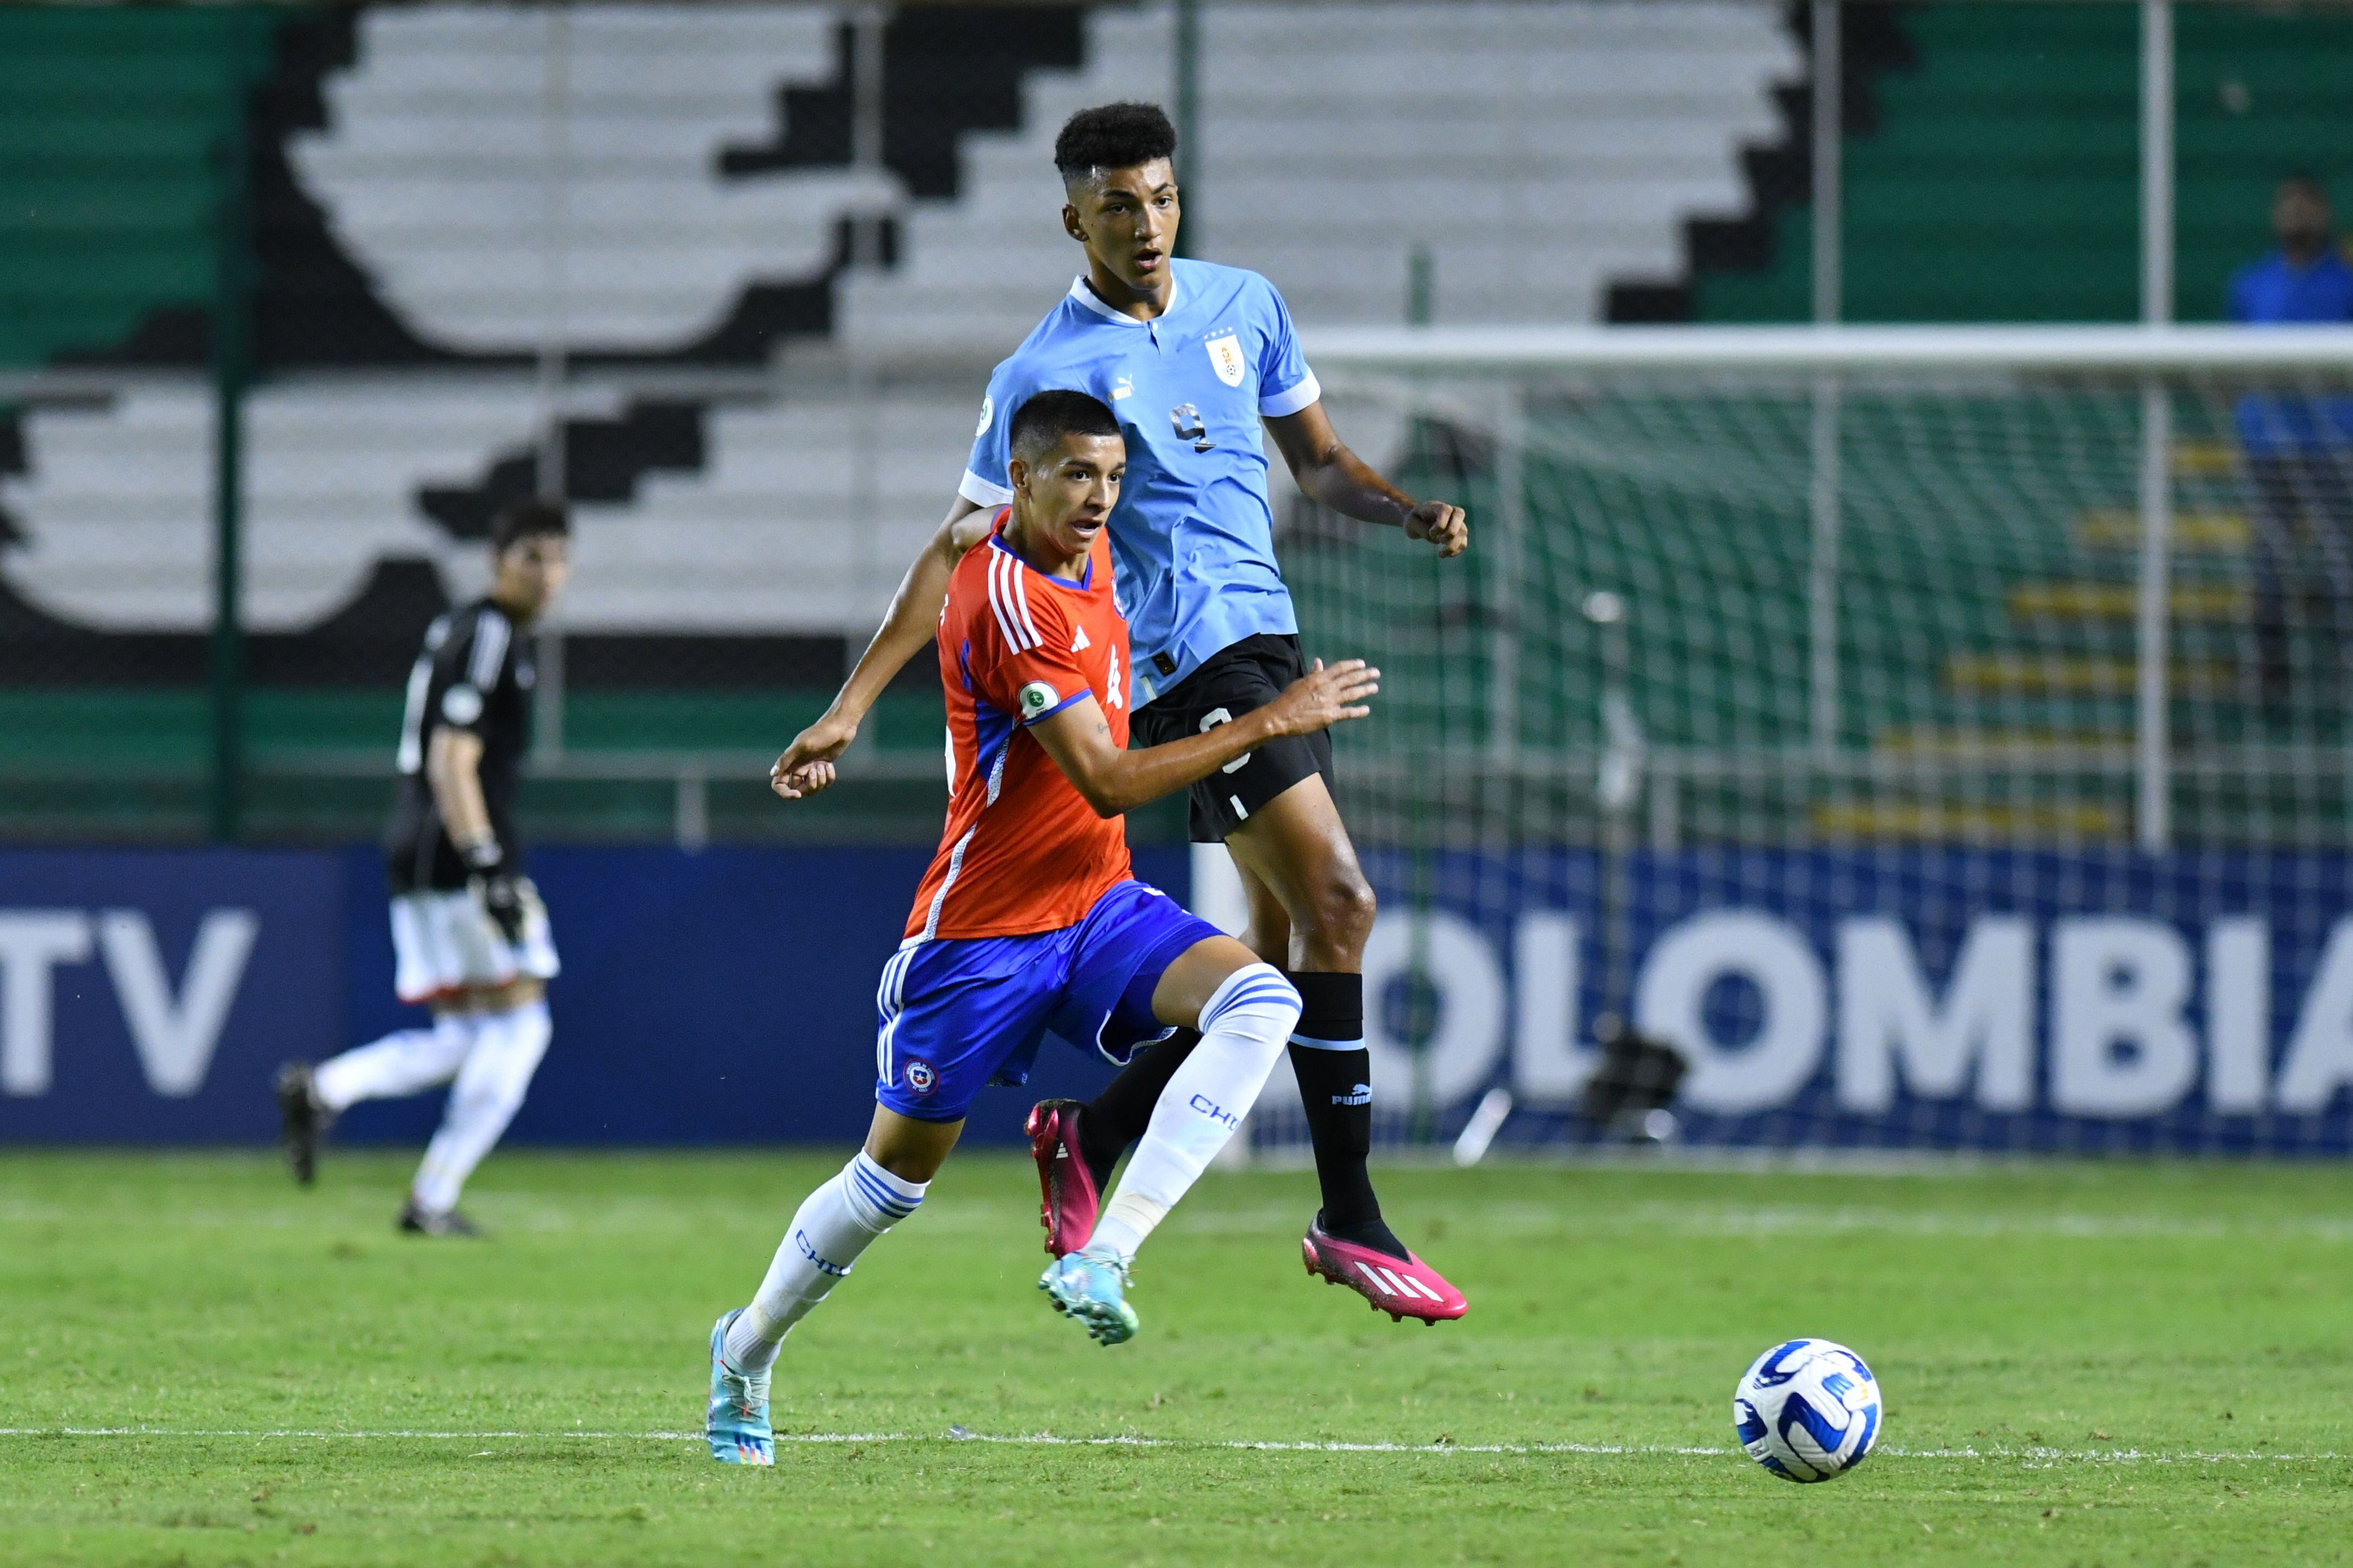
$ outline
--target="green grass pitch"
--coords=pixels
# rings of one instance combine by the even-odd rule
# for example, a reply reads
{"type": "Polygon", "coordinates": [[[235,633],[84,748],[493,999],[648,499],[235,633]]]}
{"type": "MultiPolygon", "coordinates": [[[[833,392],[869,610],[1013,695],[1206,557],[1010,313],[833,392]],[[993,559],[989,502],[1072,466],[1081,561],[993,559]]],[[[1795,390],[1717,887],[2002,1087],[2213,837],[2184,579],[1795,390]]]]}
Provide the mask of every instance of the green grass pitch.
{"type": "Polygon", "coordinates": [[[1386,1173],[1391,1215],[1472,1297],[1461,1323],[1401,1326],[1303,1275],[1296,1248],[1314,1186],[1303,1173],[1213,1174],[1146,1248],[1135,1286],[1144,1334],[1106,1352],[1044,1307],[1029,1166],[994,1154],[953,1162],[921,1214],[877,1247],[788,1345],[776,1374],[777,1468],[748,1472],[710,1463],[699,1433],[710,1321],[748,1293],[795,1203],[839,1155],[496,1155],[469,1205],[496,1236],[476,1244],[400,1238],[389,1227],[408,1160],[382,1153],[332,1155],[318,1189],[300,1193],[262,1156],[13,1153],[0,1156],[0,1563],[2290,1563],[2353,1562],[2353,1232],[2341,1168],[2126,1163],[1824,1173],[1511,1166],[1386,1173]],[[1801,1489],[1759,1471],[1732,1447],[1728,1395],[1750,1357],[1798,1332],[1845,1340],[1873,1363],[1888,1399],[1881,1453],[1839,1482],[1801,1489]]]}

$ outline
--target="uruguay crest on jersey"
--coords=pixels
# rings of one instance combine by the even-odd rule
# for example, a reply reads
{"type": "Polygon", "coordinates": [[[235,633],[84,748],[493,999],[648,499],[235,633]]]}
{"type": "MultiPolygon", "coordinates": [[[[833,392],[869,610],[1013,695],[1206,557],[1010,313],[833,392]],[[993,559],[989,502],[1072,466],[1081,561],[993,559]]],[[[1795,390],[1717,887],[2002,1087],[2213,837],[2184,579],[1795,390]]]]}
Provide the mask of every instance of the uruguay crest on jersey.
{"type": "Polygon", "coordinates": [[[1127,627],[1114,603],[1108,531],[1098,536],[1078,582],[1047,575],[1027,563],[1001,536],[1009,510],[953,573],[936,637],[946,707],[950,802],[941,845],[916,896],[904,934],[915,939],[997,937],[1056,930],[1080,922],[1104,890],[1131,876],[1123,817],[1100,818],[1028,730],[1090,696],[1101,707],[1113,746],[1126,746],[1131,702],[1127,627]]]}
{"type": "Polygon", "coordinates": [[[1229,387],[1240,387],[1247,373],[1248,367],[1237,333],[1230,329],[1205,338],[1205,344],[1213,366],[1220,381],[1229,387]]]}

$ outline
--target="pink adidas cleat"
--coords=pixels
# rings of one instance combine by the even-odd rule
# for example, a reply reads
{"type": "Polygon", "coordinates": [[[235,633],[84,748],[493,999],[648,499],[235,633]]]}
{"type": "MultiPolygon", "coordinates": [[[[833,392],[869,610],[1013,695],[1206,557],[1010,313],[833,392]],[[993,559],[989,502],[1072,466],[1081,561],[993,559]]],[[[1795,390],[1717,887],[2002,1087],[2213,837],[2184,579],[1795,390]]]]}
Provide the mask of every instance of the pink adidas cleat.
{"type": "Polygon", "coordinates": [[[1056,1258],[1082,1249],[1089,1240],[1099,1212],[1101,1194],[1079,1149],[1076,1122],[1082,1105],[1071,1100],[1048,1100],[1034,1106],[1024,1125],[1030,1141],[1041,1186],[1041,1221],[1046,1232],[1045,1249],[1056,1258]]]}
{"type": "Polygon", "coordinates": [[[1388,1311],[1395,1321],[1412,1317],[1432,1325],[1440,1321],[1459,1319],[1468,1310],[1465,1297],[1410,1251],[1403,1261],[1375,1249],[1332,1237],[1323,1229],[1319,1217],[1303,1238],[1303,1258],[1307,1273],[1352,1289],[1366,1297],[1374,1310],[1388,1311]]]}

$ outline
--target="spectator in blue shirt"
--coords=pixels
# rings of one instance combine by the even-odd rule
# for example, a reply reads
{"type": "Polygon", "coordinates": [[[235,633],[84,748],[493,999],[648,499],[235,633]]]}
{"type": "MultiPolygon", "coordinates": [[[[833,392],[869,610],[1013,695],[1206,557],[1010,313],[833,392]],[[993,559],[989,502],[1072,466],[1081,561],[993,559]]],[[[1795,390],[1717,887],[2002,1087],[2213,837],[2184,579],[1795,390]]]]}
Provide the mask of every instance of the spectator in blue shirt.
{"type": "MultiPolygon", "coordinates": [[[[2263,694],[2267,704],[2283,705],[2290,694],[2288,602],[2292,589],[2303,585],[2302,558],[2308,550],[2326,595],[2326,626],[2332,651],[2344,647],[2353,595],[2353,398],[2253,393],[2238,403],[2237,426],[2254,504],[2255,627],[2263,694]]],[[[2229,315],[2238,322],[2271,325],[2353,322],[2353,268],[2335,245],[2327,193],[2315,177],[2299,174],[2283,181],[2274,193],[2271,216],[2279,248],[2236,272],[2229,287],[2229,315]]]]}

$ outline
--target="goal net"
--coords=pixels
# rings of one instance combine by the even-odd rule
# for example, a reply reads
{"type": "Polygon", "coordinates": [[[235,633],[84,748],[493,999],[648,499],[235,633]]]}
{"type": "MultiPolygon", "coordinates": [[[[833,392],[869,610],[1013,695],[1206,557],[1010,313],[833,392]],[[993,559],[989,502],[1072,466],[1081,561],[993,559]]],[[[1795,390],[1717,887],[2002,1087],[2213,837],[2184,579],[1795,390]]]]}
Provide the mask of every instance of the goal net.
{"type": "MultiPolygon", "coordinates": [[[[1331,335],[1309,345],[1343,431],[1367,451],[1388,443],[1409,488],[1469,506],[1475,546],[1459,562],[1293,500],[1279,542],[1312,655],[1371,658],[1388,672],[1375,718],[1337,732],[1341,804],[1383,904],[1366,964],[1383,1139],[1530,1146],[1595,1143],[1645,1130],[1702,1143],[2052,1150],[2346,1151],[2353,1077],[2353,904],[2347,856],[2353,616],[2353,331],[2087,329],[1419,330],[1331,335]],[[1595,1120],[1584,1097],[1614,1019],[1681,1062],[1672,1122],[1595,1120]]],[[[1271,1084],[1252,1128],[1259,1153],[1304,1148],[1295,1093],[1271,1084]]],[[[1197,900],[1229,915],[1230,873],[1217,849],[1196,856],[1197,900]]]]}

